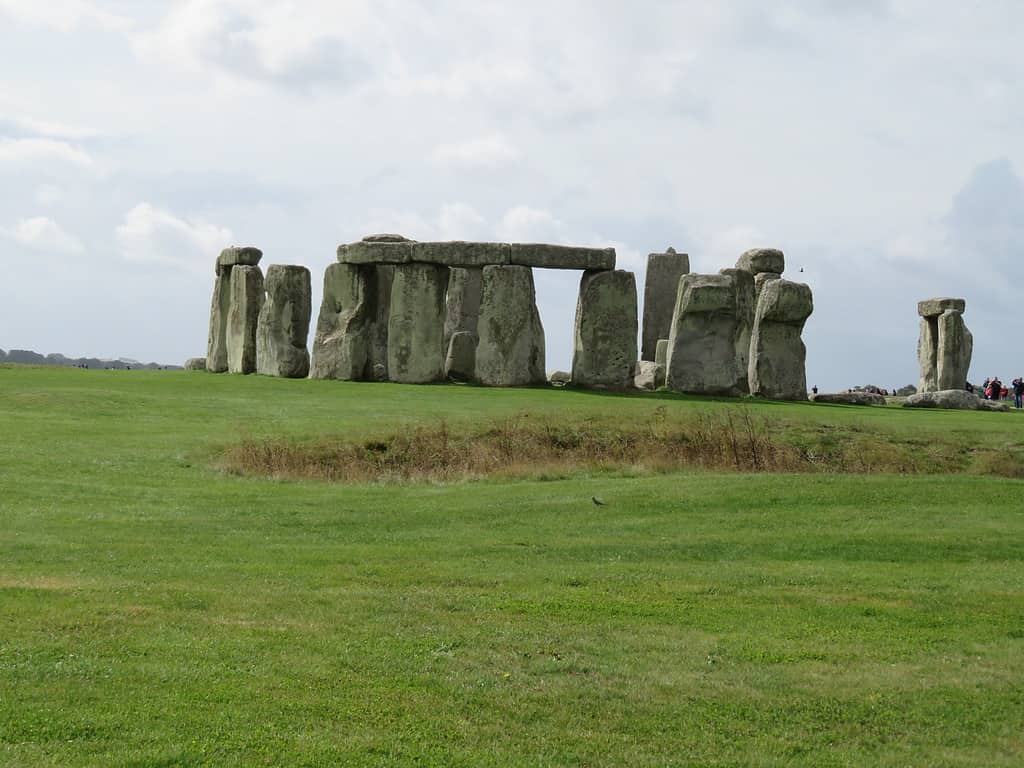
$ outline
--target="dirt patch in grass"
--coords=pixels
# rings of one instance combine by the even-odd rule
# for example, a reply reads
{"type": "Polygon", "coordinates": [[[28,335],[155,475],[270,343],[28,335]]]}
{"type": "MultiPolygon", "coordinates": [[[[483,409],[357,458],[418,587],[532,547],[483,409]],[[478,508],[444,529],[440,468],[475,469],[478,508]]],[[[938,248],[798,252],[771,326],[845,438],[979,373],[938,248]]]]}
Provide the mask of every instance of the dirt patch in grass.
{"type": "Polygon", "coordinates": [[[219,464],[224,470],[238,474],[351,483],[382,482],[445,482],[494,476],[561,477],[580,471],[624,471],[657,473],[694,470],[743,472],[946,473],[968,472],[1009,477],[1024,477],[1024,459],[1018,450],[1004,453],[933,440],[926,445],[860,429],[823,426],[810,431],[756,417],[744,407],[670,420],[660,408],[646,421],[627,424],[578,419],[532,418],[527,413],[496,423],[452,429],[446,422],[393,432],[374,439],[354,441],[336,437],[301,440],[276,437],[250,438],[228,447],[219,464]]]}

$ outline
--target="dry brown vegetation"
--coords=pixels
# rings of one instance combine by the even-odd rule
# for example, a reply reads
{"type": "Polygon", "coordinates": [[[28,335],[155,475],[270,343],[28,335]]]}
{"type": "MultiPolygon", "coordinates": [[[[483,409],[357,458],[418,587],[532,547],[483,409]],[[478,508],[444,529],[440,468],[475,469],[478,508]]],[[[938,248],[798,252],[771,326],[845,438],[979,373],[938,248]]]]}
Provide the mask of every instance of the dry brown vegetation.
{"type": "Polygon", "coordinates": [[[445,422],[398,431],[376,439],[355,441],[338,438],[299,440],[276,437],[245,439],[225,450],[221,465],[228,472],[293,479],[314,479],[350,483],[381,482],[445,482],[494,476],[559,477],[578,471],[616,471],[655,473],[692,470],[739,472],[946,473],[968,472],[1009,477],[1024,477],[1024,460],[1019,453],[965,446],[954,441],[917,440],[847,427],[792,425],[769,422],[742,406],[675,420],[668,419],[664,408],[657,409],[647,421],[627,424],[572,418],[536,418],[526,414],[484,426],[452,428],[445,422]]]}

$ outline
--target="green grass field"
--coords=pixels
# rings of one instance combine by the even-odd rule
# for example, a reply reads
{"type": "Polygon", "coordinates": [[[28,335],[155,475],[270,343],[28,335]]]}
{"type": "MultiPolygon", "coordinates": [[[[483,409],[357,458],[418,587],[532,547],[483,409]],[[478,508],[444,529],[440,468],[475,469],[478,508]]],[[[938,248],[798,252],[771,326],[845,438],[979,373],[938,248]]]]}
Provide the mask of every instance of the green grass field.
{"type": "Polygon", "coordinates": [[[657,394],[625,397],[572,391],[342,383],[180,373],[0,367],[0,764],[15,766],[341,765],[434,766],[1019,766],[1024,764],[1024,483],[1012,477],[1024,444],[1021,414],[937,412],[771,403],[744,404],[783,439],[924,455],[940,446],[948,462],[936,474],[651,472],[635,467],[582,468],[546,479],[497,477],[472,482],[350,485],[238,475],[220,469],[226,447],[262,437],[366,439],[444,420],[454,432],[510,416],[617,423],[641,422],[660,408],[672,417],[739,407],[734,404],[657,394]],[[1011,457],[1010,472],[1002,466],[976,460],[980,449],[1011,457]]]}

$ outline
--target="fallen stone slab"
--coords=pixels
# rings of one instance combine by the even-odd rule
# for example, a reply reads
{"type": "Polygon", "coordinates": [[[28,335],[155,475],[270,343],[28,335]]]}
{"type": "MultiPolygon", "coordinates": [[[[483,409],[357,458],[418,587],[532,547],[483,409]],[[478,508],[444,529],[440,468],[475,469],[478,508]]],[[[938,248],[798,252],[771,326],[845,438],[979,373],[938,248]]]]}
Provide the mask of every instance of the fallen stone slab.
{"type": "Polygon", "coordinates": [[[310,362],[308,339],[311,314],[311,280],[309,270],[304,266],[275,264],[269,267],[264,282],[265,296],[258,319],[256,339],[257,373],[285,378],[305,378],[309,374],[310,362]]]}
{"type": "Polygon", "coordinates": [[[819,393],[810,395],[810,400],[818,403],[852,405],[865,406],[885,406],[887,402],[885,397],[878,394],[866,392],[848,392],[844,393],[819,393]]]}
{"type": "Polygon", "coordinates": [[[260,249],[253,247],[231,247],[223,250],[218,257],[215,267],[215,271],[219,275],[228,271],[231,267],[240,265],[251,266],[258,266],[263,254],[260,249]]]}
{"type": "Polygon", "coordinates": [[[633,386],[634,370],[637,358],[637,295],[635,278],[632,272],[622,270],[584,271],[581,280],[575,322],[572,373],[572,384],[583,387],[624,390],[633,386]]]}
{"type": "Polygon", "coordinates": [[[961,389],[955,390],[942,390],[920,393],[908,396],[902,407],[913,408],[933,408],[967,410],[982,410],[1009,411],[1009,406],[1003,402],[985,400],[974,394],[961,389]]]}
{"type": "Polygon", "coordinates": [[[230,269],[230,305],[226,333],[227,360],[229,372],[243,374],[255,373],[257,365],[256,342],[256,332],[258,320],[264,297],[264,283],[262,273],[258,266],[236,265],[230,269]]]}
{"type": "Polygon", "coordinates": [[[482,273],[482,289],[478,325],[478,343],[476,349],[475,378],[479,383],[489,386],[523,386],[545,382],[545,345],[544,332],[537,306],[532,268],[517,265],[499,266],[484,266],[482,273]]]}
{"type": "Polygon", "coordinates": [[[688,254],[676,252],[674,248],[668,247],[664,253],[652,253],[648,255],[645,279],[642,330],[641,359],[649,361],[655,360],[656,348],[659,339],[665,339],[669,336],[679,281],[683,274],[688,273],[690,268],[688,254]]]}
{"type": "Polygon", "coordinates": [[[961,313],[965,312],[966,302],[964,298],[939,297],[923,300],[918,302],[918,314],[922,317],[937,317],[948,310],[954,310],[961,313]]]}
{"type": "Polygon", "coordinates": [[[597,248],[531,243],[511,243],[509,264],[513,265],[542,268],[592,270],[612,270],[615,266],[616,255],[614,248],[597,248]]]}
{"type": "Polygon", "coordinates": [[[444,347],[445,297],[448,281],[448,269],[437,265],[414,263],[405,263],[395,268],[391,292],[388,332],[388,379],[401,383],[427,383],[443,379],[446,351],[444,347]]]}
{"type": "Polygon", "coordinates": [[[736,268],[749,272],[755,275],[762,273],[775,273],[780,275],[784,272],[785,264],[784,253],[780,250],[772,248],[754,248],[744,252],[737,261],[736,268]]]}
{"type": "Polygon", "coordinates": [[[571,383],[571,373],[566,371],[557,370],[552,372],[548,375],[548,382],[553,386],[565,386],[571,383]]]}
{"type": "Polygon", "coordinates": [[[206,363],[206,358],[190,358],[185,361],[183,368],[188,371],[201,371],[205,372],[207,370],[206,363]]]}
{"type": "Polygon", "coordinates": [[[655,362],[643,360],[638,360],[634,370],[634,387],[639,390],[653,391],[664,385],[665,379],[665,370],[664,366],[655,362]]]}
{"type": "Polygon", "coordinates": [[[511,246],[506,243],[463,241],[443,241],[439,242],[417,242],[412,245],[411,261],[455,267],[481,267],[489,265],[506,265],[510,263],[511,246]]]}
{"type": "Polygon", "coordinates": [[[451,336],[445,361],[445,377],[455,381],[466,382],[473,380],[476,368],[476,352],[478,341],[476,334],[468,331],[457,331],[451,336]]]}

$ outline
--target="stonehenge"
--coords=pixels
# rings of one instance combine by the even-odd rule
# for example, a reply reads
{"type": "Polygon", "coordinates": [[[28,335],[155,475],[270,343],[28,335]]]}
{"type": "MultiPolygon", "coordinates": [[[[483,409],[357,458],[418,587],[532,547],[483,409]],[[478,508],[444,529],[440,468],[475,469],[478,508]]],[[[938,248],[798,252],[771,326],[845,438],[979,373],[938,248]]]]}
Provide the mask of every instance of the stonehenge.
{"type": "Polygon", "coordinates": [[[966,384],[973,350],[973,337],[963,321],[963,315],[966,305],[965,299],[942,297],[924,300],[918,303],[918,313],[921,318],[918,351],[920,371],[919,393],[925,393],[952,390],[963,390],[966,384]]]}
{"type": "MultiPolygon", "coordinates": [[[[743,253],[735,266],[713,274],[690,274],[689,255],[670,249],[648,255],[642,318],[638,317],[637,285],[632,272],[615,269],[615,249],[543,244],[457,241],[417,242],[397,234],[378,234],[338,246],[335,260],[323,274],[323,292],[310,351],[307,345],[311,315],[310,271],[301,266],[271,265],[265,279],[258,265],[263,254],[256,248],[226,248],[216,260],[205,369],[212,372],[256,373],[280,377],[426,384],[446,380],[498,387],[525,386],[554,382],[592,389],[667,389],[686,393],[735,396],[749,394],[782,399],[806,399],[802,329],[813,308],[809,287],[782,279],[785,255],[777,249],[758,248],[743,253]],[[537,308],[534,268],[580,270],[574,329],[572,371],[546,375],[544,330],[537,308]]],[[[930,333],[969,345],[969,332],[956,324],[955,307],[942,305],[930,333]]],[[[952,370],[960,358],[951,352],[942,368],[952,370]]],[[[938,373],[941,357],[936,346],[934,367],[938,373]]]]}

